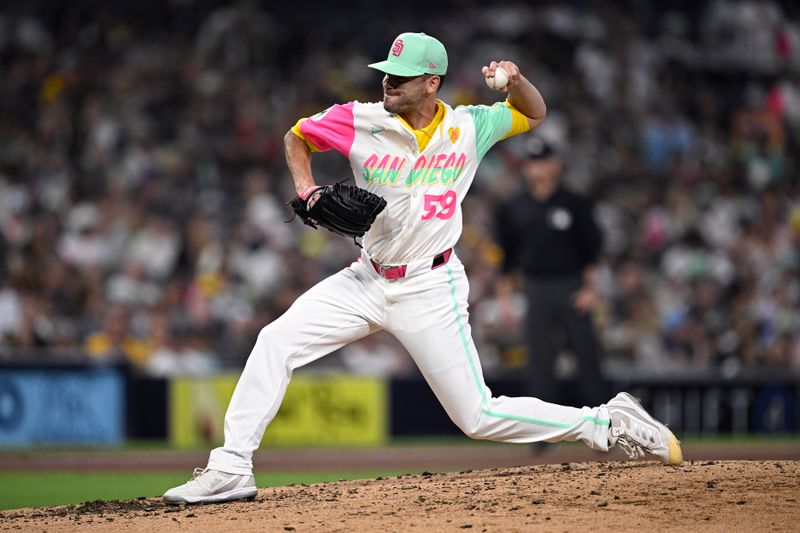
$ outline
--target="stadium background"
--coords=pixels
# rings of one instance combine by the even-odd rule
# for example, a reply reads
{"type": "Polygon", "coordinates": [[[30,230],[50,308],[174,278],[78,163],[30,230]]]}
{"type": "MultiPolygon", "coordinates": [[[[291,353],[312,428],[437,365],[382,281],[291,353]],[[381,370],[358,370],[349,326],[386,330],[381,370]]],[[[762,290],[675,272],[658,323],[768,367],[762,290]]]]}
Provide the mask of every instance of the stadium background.
{"type": "MultiPolygon", "coordinates": [[[[285,221],[293,188],[282,155],[281,137],[294,122],[339,101],[379,99],[379,76],[364,65],[385,55],[389,40],[403,30],[426,31],[446,43],[451,65],[442,97],[450,103],[490,103],[498,97],[484,86],[479,67],[494,58],[515,60],[541,90],[550,110],[539,133],[568,153],[568,181],[595,198],[606,239],[600,285],[605,298],[598,315],[605,350],[604,374],[616,389],[628,388],[683,437],[758,436],[796,448],[800,391],[800,164],[800,10],[790,2],[501,2],[403,3],[401,7],[366,2],[286,4],[176,0],[168,2],[4,2],[0,8],[0,440],[3,473],[46,464],[56,449],[81,447],[69,469],[79,469],[106,447],[205,450],[219,440],[226,400],[258,332],[312,283],[348,264],[357,253],[351,242],[285,221]]],[[[264,447],[385,446],[409,437],[456,434],[402,349],[388,335],[378,335],[326,358],[299,374],[264,447]]],[[[517,378],[525,357],[517,324],[499,311],[492,289],[500,257],[492,238],[491,208],[518,186],[519,141],[497,145],[483,162],[464,207],[465,230],[458,251],[470,274],[472,323],[490,386],[498,393],[517,395],[524,385],[517,378]]],[[[313,161],[318,181],[340,179],[350,172],[342,158],[324,153],[313,161]]],[[[491,448],[489,463],[522,465],[527,459],[519,450],[491,448]]],[[[560,363],[565,403],[574,401],[571,357],[565,352],[560,363]]],[[[406,470],[426,468],[410,459],[406,470]]],[[[166,462],[185,467],[171,454],[166,462]]]]}

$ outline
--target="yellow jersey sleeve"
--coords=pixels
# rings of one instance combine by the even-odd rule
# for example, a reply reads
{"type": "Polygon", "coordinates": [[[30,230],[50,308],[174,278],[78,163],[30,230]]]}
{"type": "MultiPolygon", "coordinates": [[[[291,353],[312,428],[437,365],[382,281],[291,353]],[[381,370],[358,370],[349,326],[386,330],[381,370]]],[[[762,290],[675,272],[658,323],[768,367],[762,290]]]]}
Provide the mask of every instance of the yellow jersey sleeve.
{"type": "Polygon", "coordinates": [[[518,110],[507,100],[503,102],[510,110],[512,118],[511,126],[509,130],[502,138],[503,140],[512,136],[528,132],[530,129],[530,125],[527,117],[518,110]]]}
{"type": "Polygon", "coordinates": [[[302,132],[300,126],[303,121],[307,120],[307,116],[303,118],[299,119],[296,123],[291,129],[292,132],[304,141],[312,152],[320,152],[320,149],[313,144],[302,132]]]}

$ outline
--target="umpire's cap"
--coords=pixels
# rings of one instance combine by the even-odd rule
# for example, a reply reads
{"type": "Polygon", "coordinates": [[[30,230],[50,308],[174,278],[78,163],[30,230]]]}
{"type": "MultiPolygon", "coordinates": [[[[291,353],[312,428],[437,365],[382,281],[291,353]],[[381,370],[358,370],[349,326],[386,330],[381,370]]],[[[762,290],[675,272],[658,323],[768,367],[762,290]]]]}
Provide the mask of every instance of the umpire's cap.
{"type": "Polygon", "coordinates": [[[525,154],[527,159],[538,160],[547,159],[558,155],[558,152],[553,147],[540,137],[533,137],[527,144],[525,154]]]}
{"type": "Polygon", "coordinates": [[[425,74],[445,75],[448,67],[448,59],[444,45],[436,39],[424,33],[413,33],[407,32],[399,35],[393,42],[386,60],[370,64],[368,66],[388,74],[405,77],[413,77],[425,74]]]}

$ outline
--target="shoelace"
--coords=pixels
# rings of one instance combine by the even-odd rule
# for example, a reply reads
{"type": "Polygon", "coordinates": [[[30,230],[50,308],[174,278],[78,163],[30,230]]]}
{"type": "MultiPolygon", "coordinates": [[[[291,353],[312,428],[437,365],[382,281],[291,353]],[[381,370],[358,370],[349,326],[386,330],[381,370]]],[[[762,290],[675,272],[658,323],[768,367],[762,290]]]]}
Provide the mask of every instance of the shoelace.
{"type": "Polygon", "coordinates": [[[194,480],[195,479],[207,471],[207,469],[205,468],[200,468],[198,467],[193,470],[192,478],[190,479],[194,480]]]}
{"type": "Polygon", "coordinates": [[[645,457],[645,453],[642,446],[630,440],[624,436],[620,436],[616,442],[616,446],[618,446],[625,452],[629,459],[639,459],[645,457]]]}

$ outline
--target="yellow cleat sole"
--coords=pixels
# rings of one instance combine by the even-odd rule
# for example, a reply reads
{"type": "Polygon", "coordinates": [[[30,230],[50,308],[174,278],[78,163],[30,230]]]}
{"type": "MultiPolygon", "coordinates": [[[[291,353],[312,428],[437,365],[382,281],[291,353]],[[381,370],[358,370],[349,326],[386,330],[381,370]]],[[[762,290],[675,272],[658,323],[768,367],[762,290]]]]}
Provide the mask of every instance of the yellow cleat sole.
{"type": "Polygon", "coordinates": [[[679,442],[674,435],[669,438],[669,458],[668,465],[679,465],[683,462],[683,457],[682,450],[679,442]]]}

